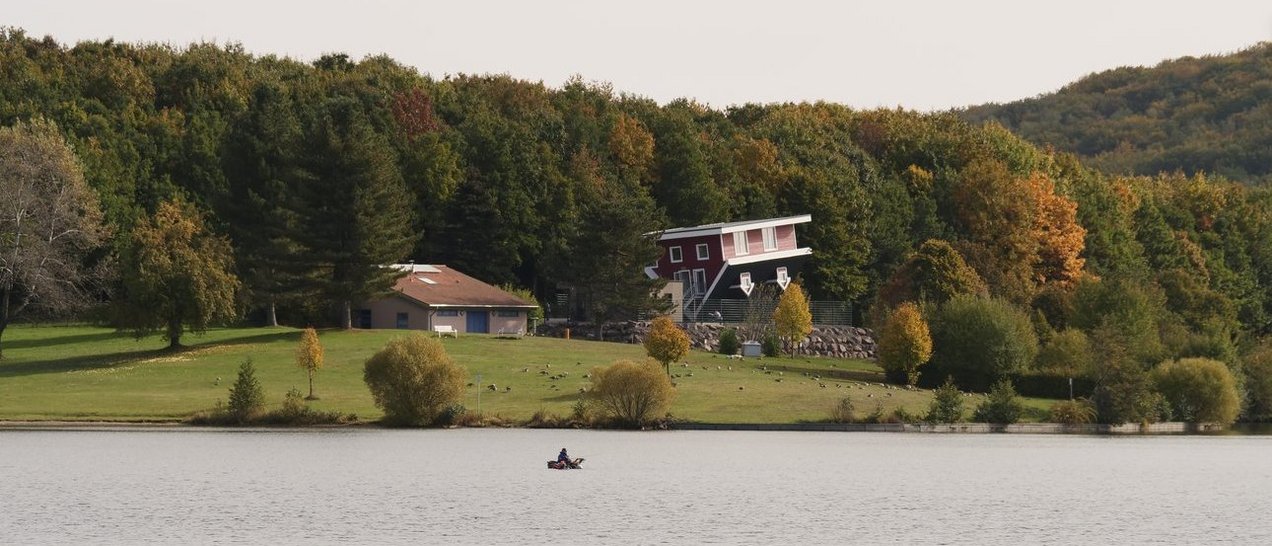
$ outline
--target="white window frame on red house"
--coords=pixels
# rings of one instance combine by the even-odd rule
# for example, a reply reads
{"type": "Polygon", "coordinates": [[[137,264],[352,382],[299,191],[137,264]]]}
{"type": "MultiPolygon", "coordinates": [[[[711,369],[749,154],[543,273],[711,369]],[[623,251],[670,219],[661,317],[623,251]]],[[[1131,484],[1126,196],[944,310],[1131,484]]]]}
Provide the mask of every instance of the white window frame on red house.
{"type": "Polygon", "coordinates": [[[734,252],[736,256],[749,255],[749,243],[748,232],[744,231],[733,232],[734,242],[734,252]]]}
{"type": "Polygon", "coordinates": [[[671,263],[681,263],[683,260],[682,250],[680,246],[671,246],[668,250],[669,259],[671,263]]]}
{"type": "Polygon", "coordinates": [[[693,269],[691,278],[694,289],[694,293],[697,295],[705,295],[707,290],[706,281],[706,270],[701,268],[697,269],[693,269]]]}
{"type": "Polygon", "coordinates": [[[682,294],[691,294],[690,290],[692,289],[692,273],[686,269],[682,269],[673,273],[673,279],[681,283],[682,294]]]}
{"type": "Polygon", "coordinates": [[[763,243],[763,247],[765,251],[772,251],[778,249],[778,245],[775,227],[766,227],[762,229],[763,243]]]}
{"type": "Polygon", "coordinates": [[[709,245],[704,243],[700,244],[696,244],[695,250],[697,259],[701,261],[703,260],[707,260],[710,258],[709,245]]]}

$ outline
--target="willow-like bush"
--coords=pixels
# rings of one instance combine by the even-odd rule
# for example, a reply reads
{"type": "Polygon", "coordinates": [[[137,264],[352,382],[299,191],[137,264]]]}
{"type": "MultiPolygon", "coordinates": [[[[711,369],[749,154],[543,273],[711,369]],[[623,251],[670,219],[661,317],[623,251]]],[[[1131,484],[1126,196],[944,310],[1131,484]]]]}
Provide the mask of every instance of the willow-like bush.
{"type": "Polygon", "coordinates": [[[1151,371],[1150,376],[1156,389],[1170,405],[1170,410],[1176,419],[1193,422],[1233,423],[1240,412],[1240,395],[1233,375],[1222,362],[1200,358],[1186,358],[1178,360],[1164,362],[1151,371]]]}
{"type": "Polygon", "coordinates": [[[425,426],[435,424],[447,408],[461,401],[468,373],[448,356],[440,342],[421,333],[390,340],[386,346],[365,362],[364,380],[371,391],[375,404],[385,412],[384,423],[399,426],[425,426]]]}
{"type": "Polygon", "coordinates": [[[629,360],[619,360],[609,366],[593,368],[590,375],[592,386],[589,391],[597,406],[611,419],[628,426],[641,426],[665,414],[676,393],[668,375],[652,360],[641,362],[629,360]]]}

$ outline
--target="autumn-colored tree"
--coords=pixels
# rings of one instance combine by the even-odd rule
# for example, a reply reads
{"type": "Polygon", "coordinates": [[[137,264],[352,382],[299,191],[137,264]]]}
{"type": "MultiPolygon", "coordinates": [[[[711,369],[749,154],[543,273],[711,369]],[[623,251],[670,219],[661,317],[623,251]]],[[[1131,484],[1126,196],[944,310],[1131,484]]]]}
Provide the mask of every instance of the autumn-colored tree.
{"type": "Polygon", "coordinates": [[[201,214],[191,203],[180,200],[162,202],[153,217],[146,219],[132,231],[131,243],[125,251],[122,261],[122,296],[118,301],[120,327],[130,328],[138,338],[160,330],[169,343],[169,349],[179,348],[183,331],[202,333],[211,324],[236,317],[236,298],[240,283],[235,275],[232,251],[227,239],[209,232],[201,214]]]}
{"type": "Polygon", "coordinates": [[[889,316],[882,329],[878,342],[878,352],[879,364],[887,373],[890,380],[904,380],[909,385],[916,385],[919,375],[919,367],[927,363],[932,354],[932,341],[928,327],[917,306],[909,301],[902,304],[889,316]]]}
{"type": "Polygon", "coordinates": [[[967,265],[961,254],[946,241],[932,239],[925,242],[897,268],[879,293],[879,301],[887,310],[906,301],[923,301],[940,304],[957,295],[987,295],[987,289],[984,282],[973,268],[967,265]]]}
{"type": "Polygon", "coordinates": [[[1038,260],[1035,266],[1035,282],[1039,285],[1054,282],[1065,286],[1070,285],[1080,277],[1086,261],[1081,255],[1085,247],[1086,229],[1077,223],[1077,204],[1072,200],[1055,192],[1055,186],[1051,179],[1041,172],[1035,172],[1028,180],[1037,208],[1034,215],[1033,230],[1038,243],[1038,260]]]}
{"type": "Polygon", "coordinates": [[[392,339],[379,351],[366,361],[364,368],[364,380],[371,391],[375,405],[384,411],[386,424],[404,426],[425,426],[436,423],[447,407],[459,402],[462,398],[466,382],[467,372],[450,358],[440,342],[417,332],[408,336],[392,339]]]}
{"type": "Polygon", "coordinates": [[[628,360],[619,360],[607,367],[594,367],[590,375],[592,386],[589,390],[590,397],[614,419],[630,426],[640,426],[663,414],[675,398],[676,392],[668,375],[657,370],[657,363],[650,361],[640,362],[628,360]]]}
{"type": "Polygon", "coordinates": [[[777,334],[788,343],[788,352],[793,351],[796,345],[802,342],[812,330],[812,317],[808,301],[799,283],[793,282],[786,289],[781,296],[773,315],[773,320],[777,334]]]}
{"type": "Polygon", "coordinates": [[[1005,297],[1014,302],[1025,302],[1031,296],[1034,286],[1034,267],[1038,260],[1038,242],[1034,229],[1037,206],[1037,196],[1026,182],[1011,173],[1003,162],[995,160],[977,160],[966,166],[951,186],[952,205],[957,226],[965,237],[960,247],[964,257],[989,285],[991,293],[1005,297]]]}
{"type": "Polygon", "coordinates": [[[619,114],[615,120],[609,135],[609,143],[610,151],[620,169],[621,177],[626,181],[640,182],[646,178],[653,162],[654,156],[654,137],[639,120],[626,114],[619,114]]]}
{"type": "Polygon", "coordinates": [[[314,391],[314,377],[324,364],[324,349],[314,328],[310,327],[303,330],[296,355],[296,363],[298,367],[306,371],[309,383],[309,394],[305,399],[312,400],[317,400],[314,391]]]}
{"type": "Polygon", "coordinates": [[[690,343],[687,334],[667,316],[660,316],[651,321],[650,330],[644,342],[647,355],[663,365],[668,375],[670,375],[669,364],[682,358],[688,353],[690,343]]]}

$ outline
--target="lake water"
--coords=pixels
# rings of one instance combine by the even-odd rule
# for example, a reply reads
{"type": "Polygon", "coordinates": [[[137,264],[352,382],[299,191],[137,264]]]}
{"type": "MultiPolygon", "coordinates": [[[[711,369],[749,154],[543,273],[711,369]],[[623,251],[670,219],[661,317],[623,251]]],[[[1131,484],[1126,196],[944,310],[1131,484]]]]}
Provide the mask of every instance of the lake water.
{"type": "Polygon", "coordinates": [[[1272,543],[1272,436],[1113,437],[708,431],[640,432],[550,430],[217,430],[175,429],[0,431],[0,544],[163,543],[384,543],[453,544],[939,543],[995,544],[1046,543],[1272,543]],[[544,468],[562,446],[587,459],[582,470],[557,471],[544,468]]]}

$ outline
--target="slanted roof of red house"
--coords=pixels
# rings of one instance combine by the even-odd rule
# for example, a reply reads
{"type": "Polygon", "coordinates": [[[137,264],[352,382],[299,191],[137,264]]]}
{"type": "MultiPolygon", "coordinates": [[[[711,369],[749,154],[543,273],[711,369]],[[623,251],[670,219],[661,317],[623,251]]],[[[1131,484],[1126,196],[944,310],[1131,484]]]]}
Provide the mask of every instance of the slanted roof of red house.
{"type": "Polygon", "coordinates": [[[659,240],[665,240],[714,235],[722,235],[728,233],[758,229],[783,225],[791,225],[811,222],[811,215],[806,214],[786,217],[718,223],[687,227],[671,228],[661,232],[654,232],[646,235],[660,235],[659,240]]]}
{"type": "Polygon", "coordinates": [[[464,274],[445,265],[411,264],[394,264],[392,267],[408,272],[399,279],[393,289],[402,296],[431,307],[479,307],[502,308],[534,308],[535,306],[508,292],[464,274]]]}

